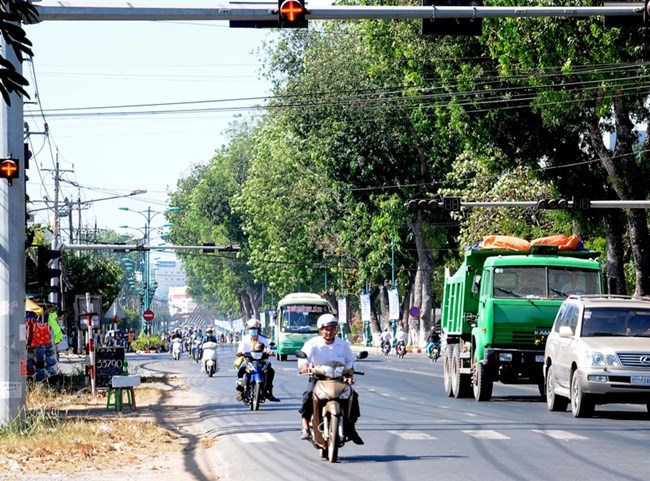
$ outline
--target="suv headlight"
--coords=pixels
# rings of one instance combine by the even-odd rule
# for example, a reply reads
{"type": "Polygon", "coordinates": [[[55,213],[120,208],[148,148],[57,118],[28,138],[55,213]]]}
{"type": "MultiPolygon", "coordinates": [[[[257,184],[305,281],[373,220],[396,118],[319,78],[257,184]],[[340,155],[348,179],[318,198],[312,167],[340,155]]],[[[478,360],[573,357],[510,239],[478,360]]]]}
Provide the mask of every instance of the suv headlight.
{"type": "Polygon", "coordinates": [[[601,353],[597,351],[587,351],[585,354],[586,362],[592,366],[604,367],[606,365],[606,361],[605,356],[601,353]]]}
{"type": "Polygon", "coordinates": [[[610,366],[614,367],[618,367],[620,364],[616,355],[612,354],[608,354],[606,355],[600,352],[596,351],[587,351],[585,354],[586,362],[592,366],[601,367],[610,366]]]}

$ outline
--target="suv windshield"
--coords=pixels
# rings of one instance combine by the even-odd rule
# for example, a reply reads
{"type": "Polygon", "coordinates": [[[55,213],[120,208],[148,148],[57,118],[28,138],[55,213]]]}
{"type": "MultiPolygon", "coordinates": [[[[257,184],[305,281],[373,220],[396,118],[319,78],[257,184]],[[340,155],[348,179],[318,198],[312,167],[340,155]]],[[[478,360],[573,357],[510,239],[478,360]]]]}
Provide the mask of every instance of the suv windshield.
{"type": "Polygon", "coordinates": [[[539,266],[531,267],[503,267],[494,269],[494,297],[508,298],[527,297],[565,298],[572,294],[600,294],[600,279],[599,272],[595,270],[574,269],[539,266]]]}
{"type": "Polygon", "coordinates": [[[647,309],[635,309],[616,307],[609,308],[599,307],[594,307],[590,308],[585,308],[582,325],[581,336],[586,337],[611,336],[629,336],[650,337],[650,307],[647,309]]]}

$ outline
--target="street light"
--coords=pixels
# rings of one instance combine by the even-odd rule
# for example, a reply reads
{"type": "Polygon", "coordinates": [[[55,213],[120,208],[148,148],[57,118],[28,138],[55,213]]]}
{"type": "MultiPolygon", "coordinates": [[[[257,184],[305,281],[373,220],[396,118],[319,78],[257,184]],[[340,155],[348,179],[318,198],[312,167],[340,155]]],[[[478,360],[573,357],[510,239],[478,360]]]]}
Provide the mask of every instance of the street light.
{"type": "MultiPolygon", "coordinates": [[[[143,216],[146,221],[143,234],[144,234],[143,245],[149,245],[150,241],[151,225],[151,221],[157,216],[164,213],[180,211],[179,207],[174,206],[162,211],[152,211],[150,207],[143,211],[132,210],[128,207],[119,207],[118,210],[133,212],[143,216]]],[[[143,274],[145,284],[144,295],[144,301],[142,307],[142,313],[150,309],[152,300],[151,291],[151,279],[150,256],[150,252],[148,249],[144,251],[145,261],[144,273],[143,274]]],[[[145,331],[149,334],[151,334],[152,323],[144,325],[145,331]]],[[[168,224],[162,227],[170,226],[168,224]]],[[[123,226],[124,228],[128,228],[128,226],[123,226]]]]}

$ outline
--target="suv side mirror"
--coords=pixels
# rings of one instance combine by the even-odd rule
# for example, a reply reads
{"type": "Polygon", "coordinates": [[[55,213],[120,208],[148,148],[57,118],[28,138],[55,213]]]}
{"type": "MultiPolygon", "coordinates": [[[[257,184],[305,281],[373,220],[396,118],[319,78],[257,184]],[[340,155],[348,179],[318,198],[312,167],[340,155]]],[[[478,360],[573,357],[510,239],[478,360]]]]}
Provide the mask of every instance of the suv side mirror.
{"type": "Polygon", "coordinates": [[[565,325],[560,327],[559,332],[560,337],[565,338],[570,338],[574,336],[573,330],[568,326],[565,325]]]}

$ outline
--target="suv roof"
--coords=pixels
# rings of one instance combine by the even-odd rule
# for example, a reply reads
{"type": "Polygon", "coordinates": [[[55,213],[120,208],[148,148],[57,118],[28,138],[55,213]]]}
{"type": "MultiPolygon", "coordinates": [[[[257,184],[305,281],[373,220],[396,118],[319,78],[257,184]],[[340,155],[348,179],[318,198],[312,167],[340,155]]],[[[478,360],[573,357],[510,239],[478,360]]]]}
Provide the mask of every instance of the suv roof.
{"type": "Polygon", "coordinates": [[[623,304],[627,306],[635,306],[641,308],[650,308],[650,297],[634,297],[621,295],[603,294],[591,294],[589,295],[569,295],[565,302],[570,300],[581,302],[586,307],[612,307],[619,306],[623,304]]]}

